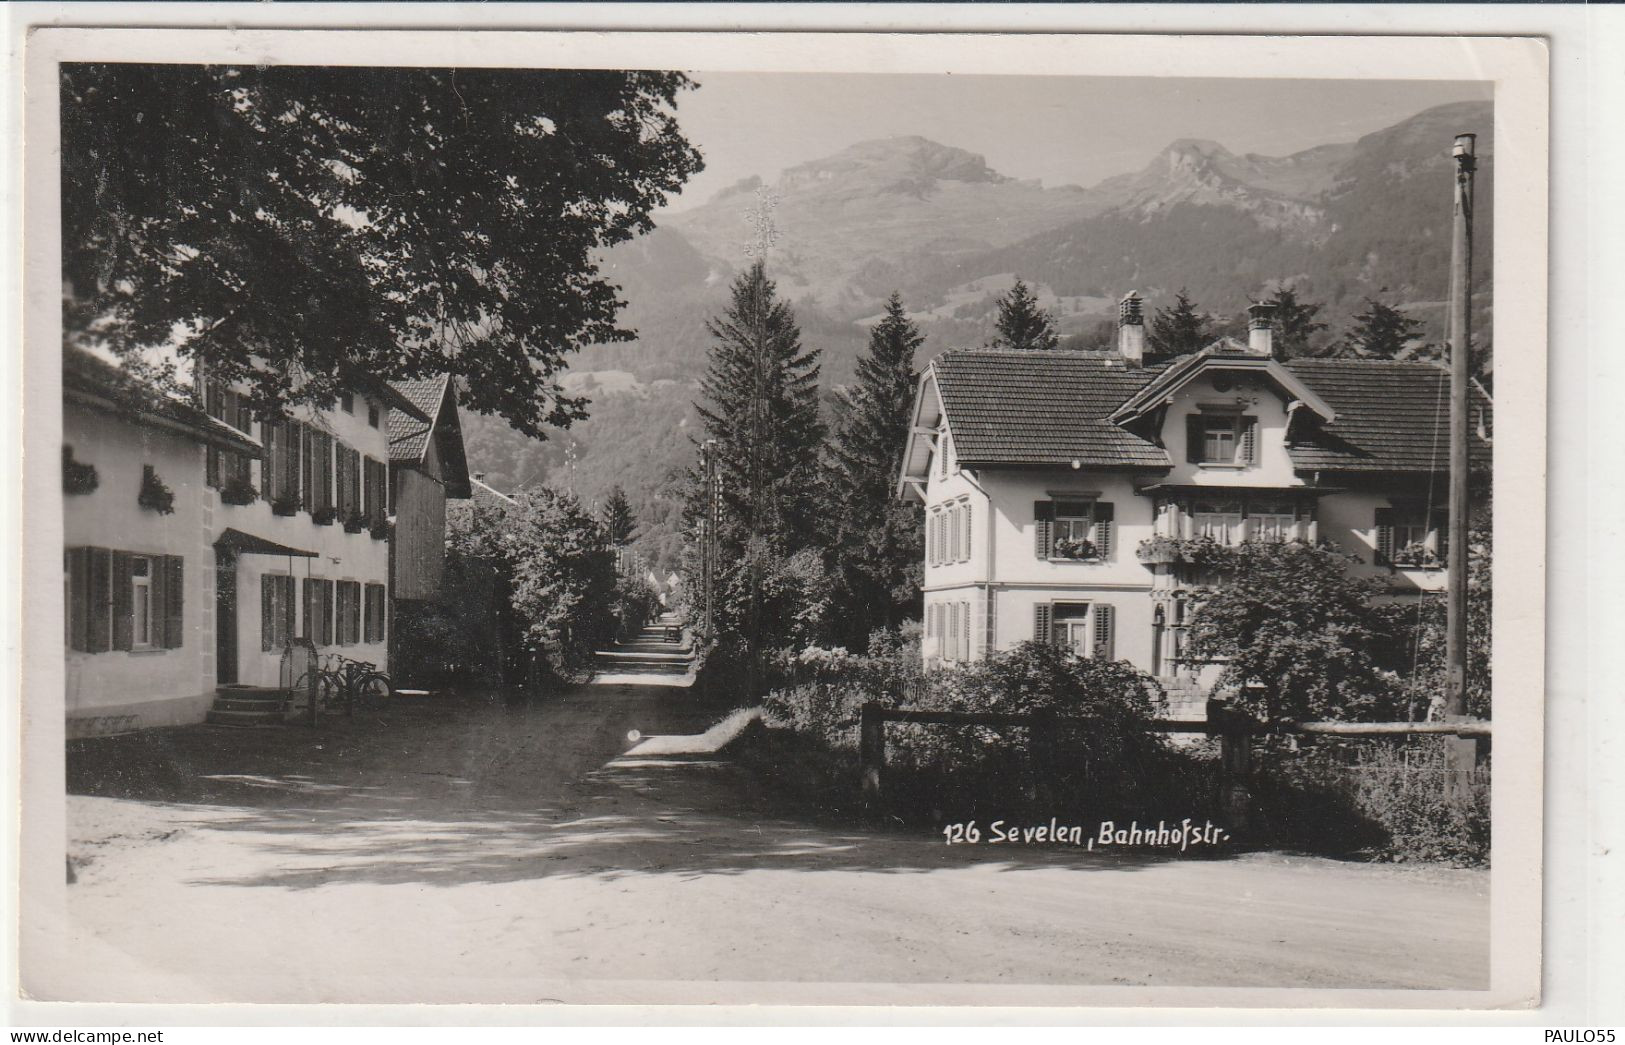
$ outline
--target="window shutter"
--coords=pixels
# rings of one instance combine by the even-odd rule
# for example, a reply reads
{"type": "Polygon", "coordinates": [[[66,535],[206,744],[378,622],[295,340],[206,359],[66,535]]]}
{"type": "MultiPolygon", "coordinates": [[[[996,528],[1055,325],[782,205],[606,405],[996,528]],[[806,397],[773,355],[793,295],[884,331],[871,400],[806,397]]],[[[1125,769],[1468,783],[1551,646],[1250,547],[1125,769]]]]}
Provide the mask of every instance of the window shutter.
{"type": "Polygon", "coordinates": [[[1442,564],[1448,555],[1448,546],[1449,533],[1447,519],[1440,519],[1433,525],[1436,532],[1436,546],[1435,553],[1442,564]]]}
{"type": "Polygon", "coordinates": [[[316,580],[308,577],[303,579],[301,586],[301,596],[304,624],[302,636],[314,642],[316,638],[315,626],[316,622],[314,610],[315,604],[315,590],[316,580]]]}
{"type": "Polygon", "coordinates": [[[1054,505],[1052,501],[1036,501],[1034,505],[1035,531],[1035,556],[1040,559],[1048,559],[1052,544],[1052,526],[1054,515],[1054,505]]]}
{"type": "Polygon", "coordinates": [[[66,607],[68,647],[73,650],[86,651],[89,621],[88,548],[68,548],[65,553],[65,566],[67,585],[66,607]]]}
{"type": "Polygon", "coordinates": [[[1241,417],[1240,450],[1241,463],[1252,464],[1257,463],[1257,417],[1249,415],[1241,417]]]}
{"type": "Polygon", "coordinates": [[[133,622],[132,557],[128,552],[114,551],[111,555],[113,650],[129,650],[133,648],[133,622]]]}
{"type": "Polygon", "coordinates": [[[367,642],[372,642],[376,625],[375,614],[374,585],[365,585],[364,592],[365,603],[363,609],[363,639],[367,642]]]}
{"type": "Polygon", "coordinates": [[[1115,632],[1114,620],[1115,614],[1113,605],[1098,603],[1092,608],[1095,615],[1094,626],[1093,656],[1095,660],[1109,661],[1115,660],[1114,644],[1115,632]]]}
{"type": "Polygon", "coordinates": [[[971,656],[971,608],[969,602],[963,602],[961,606],[961,653],[962,659],[969,660],[971,656]]]}
{"type": "MultiPolygon", "coordinates": [[[[185,599],[184,576],[184,559],[180,556],[164,556],[162,560],[162,571],[165,578],[166,599],[161,611],[164,617],[164,647],[172,649],[184,647],[184,605],[185,599]]],[[[155,616],[158,611],[155,607],[155,616]]]]}
{"type": "Polygon", "coordinates": [[[273,582],[274,578],[269,575],[261,575],[261,603],[262,651],[269,651],[273,649],[274,618],[274,603],[273,582]]]}
{"type": "Polygon", "coordinates": [[[334,619],[335,615],[334,584],[330,579],[322,582],[322,644],[327,645],[332,645],[334,640],[334,619]]]}
{"type": "Polygon", "coordinates": [[[1114,504],[1106,502],[1096,502],[1093,506],[1093,517],[1095,533],[1095,543],[1098,556],[1103,560],[1110,560],[1113,555],[1115,540],[1114,504]]]}
{"type": "Polygon", "coordinates": [[[166,640],[167,626],[167,587],[164,566],[165,556],[153,556],[149,558],[148,624],[149,629],[148,642],[152,647],[161,649],[169,647],[166,640]]]}
{"type": "Polygon", "coordinates": [[[1393,510],[1389,508],[1376,508],[1374,515],[1376,565],[1386,565],[1391,563],[1394,552],[1393,510]]]}
{"type": "Polygon", "coordinates": [[[86,588],[88,616],[86,648],[88,652],[103,652],[111,648],[110,639],[112,615],[112,552],[103,548],[86,548],[85,552],[88,566],[86,588]]]}
{"type": "Polygon", "coordinates": [[[1204,436],[1203,417],[1199,414],[1194,413],[1186,415],[1186,423],[1187,463],[1201,463],[1204,458],[1204,436]]]}
{"type": "Polygon", "coordinates": [[[963,519],[962,533],[963,541],[961,559],[968,562],[972,556],[972,506],[966,502],[961,508],[963,519]]]}
{"type": "Polygon", "coordinates": [[[1052,606],[1048,603],[1037,603],[1034,608],[1034,642],[1048,644],[1053,642],[1052,627],[1052,606]]]}

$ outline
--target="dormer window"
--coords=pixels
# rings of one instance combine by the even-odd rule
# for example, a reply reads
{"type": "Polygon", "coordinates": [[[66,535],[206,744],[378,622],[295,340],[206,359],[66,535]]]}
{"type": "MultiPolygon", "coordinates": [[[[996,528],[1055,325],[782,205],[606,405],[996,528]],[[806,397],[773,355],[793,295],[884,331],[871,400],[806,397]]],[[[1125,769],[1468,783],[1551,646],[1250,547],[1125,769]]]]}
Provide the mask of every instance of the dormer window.
{"type": "Polygon", "coordinates": [[[1187,460],[1192,463],[1222,467],[1243,467],[1256,463],[1257,453],[1257,417],[1230,411],[1204,410],[1187,416],[1187,460]]]}

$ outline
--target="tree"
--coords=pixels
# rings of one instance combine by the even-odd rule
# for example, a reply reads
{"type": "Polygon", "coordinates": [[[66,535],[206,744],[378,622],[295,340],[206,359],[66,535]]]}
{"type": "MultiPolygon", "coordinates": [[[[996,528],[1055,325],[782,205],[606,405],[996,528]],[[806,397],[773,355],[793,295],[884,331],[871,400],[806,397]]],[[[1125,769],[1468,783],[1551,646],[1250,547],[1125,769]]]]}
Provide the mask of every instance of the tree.
{"type": "Polygon", "coordinates": [[[573,494],[540,487],[520,492],[515,504],[504,509],[495,542],[508,575],[511,606],[523,624],[523,643],[559,674],[579,670],[588,664],[595,647],[613,637],[617,581],[613,554],[603,546],[601,525],[573,494]]]}
{"type": "Polygon", "coordinates": [[[830,444],[826,502],[839,515],[833,545],[839,569],[841,601],[846,610],[837,624],[843,645],[861,650],[874,627],[894,627],[917,609],[922,575],[920,556],[923,514],[918,505],[898,500],[895,489],[909,428],[918,375],[913,362],[925,339],[908,316],[898,293],[888,300],[885,318],[871,329],[867,353],[858,360],[856,386],[842,390],[836,404],[835,430],[830,444]]]}
{"type": "Polygon", "coordinates": [[[1011,289],[998,299],[998,316],[996,320],[996,335],[987,347],[1020,350],[1051,350],[1057,347],[1059,339],[1051,315],[1039,308],[1038,301],[1021,278],[1017,277],[1011,289]]]}
{"type": "Polygon", "coordinates": [[[527,436],[584,417],[585,399],[566,394],[557,378],[570,353],[585,344],[631,339],[616,321],[622,303],[594,260],[603,249],[653,228],[651,214],[703,164],[675,121],[676,97],[691,81],[676,72],[169,65],[65,64],[60,77],[64,328],[71,339],[98,342],[131,361],[168,344],[215,376],[248,387],[255,411],[268,415],[299,401],[329,405],[340,391],[372,382],[447,373],[465,379],[466,407],[500,414],[527,436]]]}
{"type": "Polygon", "coordinates": [[[606,538],[612,547],[623,547],[631,542],[637,531],[637,520],[628,502],[623,488],[619,483],[611,487],[601,512],[606,538]]]}
{"type": "MultiPolygon", "coordinates": [[[[1366,297],[1366,311],[1355,315],[1355,325],[1345,336],[1337,351],[1338,355],[1357,358],[1364,357],[1394,359],[1403,357],[1412,341],[1418,340],[1424,323],[1410,317],[1399,308],[1390,306],[1375,298],[1366,297]]],[[[1385,292],[1383,287],[1378,294],[1385,292]]]]}
{"type": "Polygon", "coordinates": [[[1147,356],[1164,359],[1200,351],[1212,340],[1211,317],[1201,312],[1188,296],[1185,289],[1181,288],[1172,307],[1156,309],[1146,336],[1147,356]]]}
{"type": "MultiPolygon", "coordinates": [[[[816,482],[824,427],[818,412],[819,352],[804,350],[793,311],[776,297],[776,285],[766,276],[765,264],[760,259],[734,281],[729,311],[707,324],[713,340],[708,371],[700,386],[704,402],[697,407],[706,434],[716,442],[722,487],[722,508],[719,535],[725,559],[737,561],[749,540],[758,539],[786,554],[810,544],[818,508],[816,482]]],[[[702,491],[697,474],[692,484],[691,517],[699,517],[702,491]]]]}
{"type": "Polygon", "coordinates": [[[1329,328],[1315,319],[1323,305],[1297,301],[1295,290],[1283,285],[1268,302],[1275,306],[1274,320],[1276,327],[1275,344],[1278,357],[1285,359],[1314,355],[1314,347],[1311,342],[1317,334],[1329,328]]]}
{"type": "Polygon", "coordinates": [[[1233,549],[1216,549],[1223,582],[1206,594],[1191,618],[1187,655],[1197,659],[1226,659],[1219,684],[1239,687],[1245,706],[1262,717],[1357,719],[1386,718],[1398,712],[1399,680],[1386,661],[1397,644],[1386,616],[1372,605],[1372,597],[1384,589],[1380,581],[1351,577],[1347,568],[1354,559],[1332,549],[1299,542],[1248,541],[1233,549]]]}

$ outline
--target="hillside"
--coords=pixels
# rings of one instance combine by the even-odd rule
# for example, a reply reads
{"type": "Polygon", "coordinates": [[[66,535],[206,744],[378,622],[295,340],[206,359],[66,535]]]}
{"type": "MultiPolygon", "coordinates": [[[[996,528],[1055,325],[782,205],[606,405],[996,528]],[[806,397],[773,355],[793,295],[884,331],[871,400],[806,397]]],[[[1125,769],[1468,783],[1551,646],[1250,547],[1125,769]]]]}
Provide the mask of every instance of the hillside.
{"type": "MultiPolygon", "coordinates": [[[[849,380],[871,320],[890,291],[899,289],[927,336],[927,352],[982,343],[991,335],[995,301],[1017,273],[1033,284],[1065,334],[1088,333],[1111,316],[1117,297],[1135,288],[1157,308],[1183,286],[1202,307],[1228,320],[1282,283],[1326,306],[1321,318],[1337,333],[1378,289],[1427,324],[1427,338],[1442,341],[1451,213],[1450,136],[1469,129],[1480,134],[1475,302],[1479,340],[1490,341],[1493,150],[1490,103],[1469,102],[1433,108],[1353,142],[1322,146],[1285,157],[1234,154],[1220,143],[1190,139],[1172,142],[1142,170],[1086,187],[1049,188],[996,172],[978,155],[916,136],[865,142],[785,171],[772,187],[779,238],[769,262],[781,294],[794,301],[806,344],[822,350],[826,387],[849,380]]],[[[681,545],[674,492],[692,459],[693,395],[706,363],[707,321],[725,307],[728,283],[742,265],[760,179],[747,179],[692,211],[668,216],[657,231],[610,251],[603,261],[628,302],[622,319],[639,333],[637,342],[588,348],[574,362],[575,381],[612,370],[594,391],[593,418],[546,444],[529,443],[488,418],[469,421],[471,461],[501,487],[540,481],[567,482],[591,502],[619,481],[646,524],[641,546],[667,568],[681,545]]]]}

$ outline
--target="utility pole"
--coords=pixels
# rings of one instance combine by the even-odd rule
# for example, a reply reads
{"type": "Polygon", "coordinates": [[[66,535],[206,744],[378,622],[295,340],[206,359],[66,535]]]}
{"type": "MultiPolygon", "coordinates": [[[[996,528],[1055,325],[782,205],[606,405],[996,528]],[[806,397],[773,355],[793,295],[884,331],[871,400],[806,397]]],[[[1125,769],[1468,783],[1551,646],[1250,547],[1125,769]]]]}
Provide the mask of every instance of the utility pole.
{"type": "Polygon", "coordinates": [[[1466,715],[1468,534],[1469,524],[1469,453],[1468,432],[1471,325],[1470,301],[1472,270],[1473,215],[1476,135],[1460,134],[1455,137],[1452,152],[1456,168],[1455,177],[1451,273],[1449,290],[1450,390],[1450,462],[1448,516],[1446,657],[1447,683],[1443,710],[1446,720],[1457,719],[1466,715]]]}
{"type": "Polygon", "coordinates": [[[701,447],[704,494],[704,513],[700,521],[702,575],[703,633],[708,640],[713,637],[717,549],[718,493],[717,447],[715,439],[707,439],[701,447]]]}

